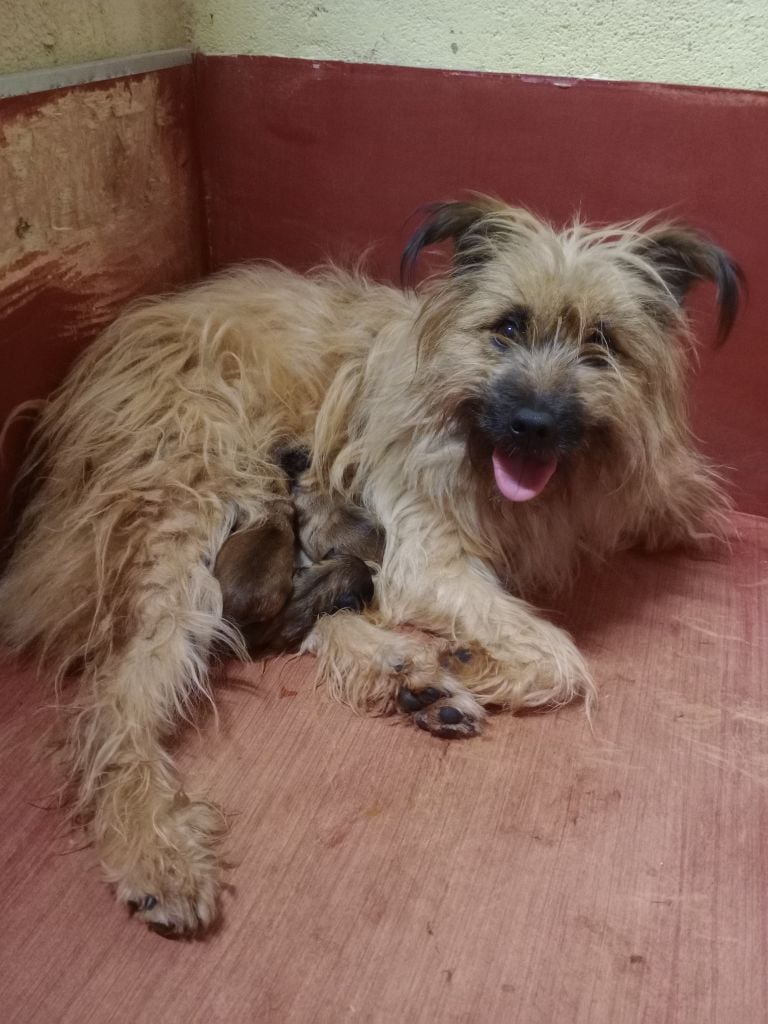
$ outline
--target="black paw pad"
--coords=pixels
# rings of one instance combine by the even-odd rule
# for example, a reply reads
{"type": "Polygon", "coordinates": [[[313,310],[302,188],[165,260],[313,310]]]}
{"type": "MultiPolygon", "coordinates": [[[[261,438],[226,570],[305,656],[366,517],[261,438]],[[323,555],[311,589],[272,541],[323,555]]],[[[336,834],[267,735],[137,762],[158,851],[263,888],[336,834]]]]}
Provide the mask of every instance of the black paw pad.
{"type": "Polygon", "coordinates": [[[151,931],[165,938],[174,939],[178,937],[178,933],[175,929],[173,925],[159,922],[150,922],[148,926],[151,931]]]}
{"type": "Polygon", "coordinates": [[[408,713],[412,713],[421,709],[422,705],[419,696],[411,690],[405,688],[400,690],[398,697],[398,705],[401,711],[408,713]]]}
{"type": "Polygon", "coordinates": [[[408,713],[413,713],[422,709],[432,704],[444,696],[444,693],[435,687],[428,687],[422,690],[414,691],[407,688],[401,689],[398,695],[398,705],[401,711],[408,713]]]}
{"type": "Polygon", "coordinates": [[[454,707],[446,706],[438,710],[438,716],[441,722],[448,725],[456,725],[462,722],[464,717],[461,711],[454,707]]]}

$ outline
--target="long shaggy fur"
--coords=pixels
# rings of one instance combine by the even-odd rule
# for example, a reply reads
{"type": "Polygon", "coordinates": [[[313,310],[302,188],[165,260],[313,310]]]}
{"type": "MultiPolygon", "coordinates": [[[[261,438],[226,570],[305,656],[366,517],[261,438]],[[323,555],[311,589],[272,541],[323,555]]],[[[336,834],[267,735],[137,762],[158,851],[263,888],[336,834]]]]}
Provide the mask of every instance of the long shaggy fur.
{"type": "MultiPolygon", "coordinates": [[[[19,652],[35,652],[59,675],[81,673],[69,744],[79,812],[88,817],[108,876],[143,920],[177,933],[207,925],[215,917],[220,816],[208,803],[184,796],[163,742],[200,697],[207,698],[206,666],[214,642],[242,655],[240,637],[222,616],[222,595],[211,569],[227,536],[263,524],[290,495],[272,454],[284,443],[303,444],[313,452],[312,485],[367,509],[387,534],[375,613],[323,618],[308,641],[333,694],[359,708],[392,709],[401,693],[435,688],[464,715],[458,735],[477,731],[488,703],[514,708],[559,703],[593,692],[588,670],[567,635],[534,613],[525,597],[566,585],[584,554],[600,557],[631,543],[652,548],[722,536],[728,509],[715,475],[692,446],[685,410],[684,379],[690,346],[679,302],[691,281],[708,276],[720,285],[726,329],[735,311],[736,272],[725,256],[696,234],[671,226],[556,230],[525,212],[483,201],[437,207],[406,254],[410,266],[424,245],[452,236],[456,243],[454,273],[412,294],[331,269],[303,277],[269,266],[248,267],[218,276],[188,292],[141,304],[126,312],[82,358],[42,413],[28,470],[40,480],[0,589],[1,639],[19,652]],[[586,412],[586,442],[566,459],[540,499],[523,504],[503,501],[496,487],[478,414],[512,371],[532,389],[575,391],[586,412]],[[531,310],[528,334],[506,359],[488,339],[509,308],[531,310]],[[447,646],[480,644],[476,670],[452,674],[444,661],[447,646]],[[590,365],[592,324],[609,321],[619,347],[590,365]],[[392,627],[412,623],[444,638],[430,646],[392,627]]],[[[434,712],[419,722],[439,732],[434,712]]]]}

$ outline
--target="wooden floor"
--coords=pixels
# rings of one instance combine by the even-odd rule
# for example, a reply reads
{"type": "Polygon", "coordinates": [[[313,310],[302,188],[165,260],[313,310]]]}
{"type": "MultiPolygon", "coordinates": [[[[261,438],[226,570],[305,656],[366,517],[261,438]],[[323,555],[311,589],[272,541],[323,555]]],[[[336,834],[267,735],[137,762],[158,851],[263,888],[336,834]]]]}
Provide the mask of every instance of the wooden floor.
{"type": "Polygon", "coordinates": [[[220,691],[220,723],[207,722],[184,742],[183,756],[190,782],[206,789],[231,812],[231,867],[222,928],[204,942],[170,943],[130,921],[100,881],[92,852],[62,830],[58,813],[44,809],[55,780],[39,748],[50,695],[28,676],[5,669],[0,706],[0,1018],[7,1024],[160,1024],[397,1022],[540,1024],[761,1024],[768,1019],[768,700],[768,521],[740,516],[741,539],[729,560],[718,563],[628,555],[583,583],[564,617],[596,667],[602,698],[593,736],[576,706],[548,715],[495,718],[482,739],[442,742],[394,720],[360,719],[313,692],[309,660],[234,668],[220,691]]]}

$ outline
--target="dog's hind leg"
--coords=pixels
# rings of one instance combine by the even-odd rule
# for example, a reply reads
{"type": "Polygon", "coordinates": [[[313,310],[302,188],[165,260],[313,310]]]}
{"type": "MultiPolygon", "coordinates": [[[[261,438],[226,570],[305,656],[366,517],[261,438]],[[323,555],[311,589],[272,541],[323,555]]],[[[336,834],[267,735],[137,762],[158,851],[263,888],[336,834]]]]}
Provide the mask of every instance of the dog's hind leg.
{"type": "Polygon", "coordinates": [[[450,651],[447,643],[415,634],[387,629],[364,616],[343,612],[321,618],[301,649],[316,654],[319,660],[319,677],[326,685],[331,697],[358,710],[384,714],[396,711],[406,715],[419,727],[444,737],[472,736],[481,730],[486,711],[450,671],[450,651]]]}
{"type": "Polygon", "coordinates": [[[212,642],[223,637],[220,588],[209,569],[212,550],[228,524],[190,509],[187,514],[177,509],[140,529],[133,524],[130,530],[130,558],[117,582],[123,593],[104,596],[100,616],[112,615],[112,643],[96,651],[86,667],[69,737],[78,814],[89,821],[96,849],[109,880],[116,886],[117,897],[156,930],[164,934],[190,934],[209,925],[216,915],[219,875],[217,848],[225,829],[222,814],[208,801],[185,795],[164,742],[200,700],[210,699],[206,682],[206,660],[212,642]]]}

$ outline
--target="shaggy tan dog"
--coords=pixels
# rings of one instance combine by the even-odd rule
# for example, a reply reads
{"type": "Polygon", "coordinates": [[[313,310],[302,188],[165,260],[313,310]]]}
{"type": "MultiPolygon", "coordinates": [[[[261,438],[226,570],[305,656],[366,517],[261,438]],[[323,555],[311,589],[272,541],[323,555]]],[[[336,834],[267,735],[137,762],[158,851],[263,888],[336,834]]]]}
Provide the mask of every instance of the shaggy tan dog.
{"type": "Polygon", "coordinates": [[[439,735],[469,735],[479,730],[489,703],[513,709],[562,703],[593,691],[587,668],[568,636],[538,615],[525,599],[533,590],[562,588],[584,554],[602,556],[627,545],[697,544],[724,531],[727,506],[712,471],[692,447],[683,394],[689,340],[680,304],[690,284],[707,277],[719,287],[721,335],[728,333],[738,305],[739,273],[727,256],[699,234],[675,225],[556,230],[526,212],[484,200],[435,206],[405,252],[404,270],[410,270],[424,245],[455,239],[454,272],[413,294],[330,269],[306,277],[261,265],[225,273],[187,292],[135,307],[111,326],[78,363],[42,414],[33,460],[42,482],[28,509],[0,593],[3,640],[19,651],[36,650],[61,673],[79,671],[81,684],[69,740],[78,811],[87,818],[107,876],[139,918],[168,933],[188,933],[207,926],[216,915],[222,817],[207,801],[185,796],[163,743],[206,689],[208,654],[216,642],[241,652],[239,632],[225,621],[214,563],[228,535],[262,526],[289,494],[273,453],[288,442],[307,446],[315,455],[305,487],[367,509],[385,530],[386,543],[373,612],[323,617],[308,640],[334,697],[374,710],[399,709],[439,735]],[[389,627],[411,622],[467,650],[454,673],[441,647],[389,627]]]}

